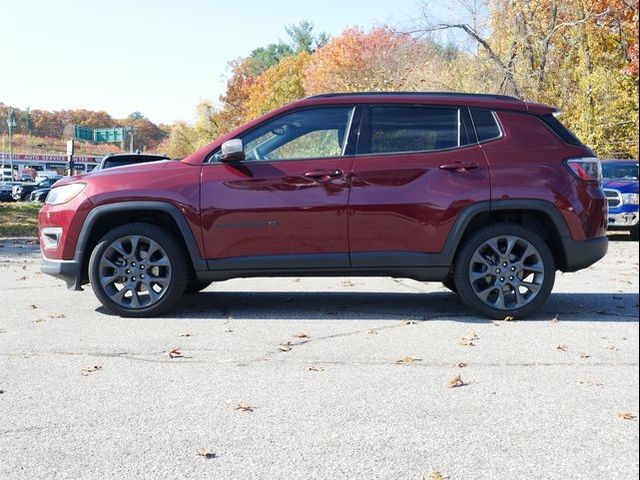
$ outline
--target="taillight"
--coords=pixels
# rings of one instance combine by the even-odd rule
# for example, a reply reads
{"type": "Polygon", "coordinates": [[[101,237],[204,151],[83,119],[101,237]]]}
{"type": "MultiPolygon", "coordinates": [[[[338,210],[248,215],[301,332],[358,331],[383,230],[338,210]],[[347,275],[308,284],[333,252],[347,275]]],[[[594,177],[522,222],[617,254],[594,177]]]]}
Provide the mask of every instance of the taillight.
{"type": "Polygon", "coordinates": [[[600,159],[593,157],[585,157],[581,158],[574,158],[566,160],[566,164],[571,173],[578,179],[589,182],[600,182],[602,179],[602,169],[600,159]]]}

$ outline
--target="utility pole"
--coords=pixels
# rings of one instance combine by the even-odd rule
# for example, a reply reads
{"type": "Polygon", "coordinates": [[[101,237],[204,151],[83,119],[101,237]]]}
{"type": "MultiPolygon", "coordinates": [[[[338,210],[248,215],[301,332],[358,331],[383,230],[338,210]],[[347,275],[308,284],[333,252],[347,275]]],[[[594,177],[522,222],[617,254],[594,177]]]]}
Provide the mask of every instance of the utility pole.
{"type": "Polygon", "coordinates": [[[126,128],[127,133],[129,134],[130,152],[131,153],[135,152],[134,151],[134,127],[132,126],[130,126],[126,128]]]}
{"type": "Polygon", "coordinates": [[[14,174],[13,166],[12,145],[12,134],[13,128],[17,126],[16,122],[13,115],[13,111],[11,109],[9,112],[7,121],[9,138],[9,160],[11,172],[12,179],[15,179],[14,174]]]}

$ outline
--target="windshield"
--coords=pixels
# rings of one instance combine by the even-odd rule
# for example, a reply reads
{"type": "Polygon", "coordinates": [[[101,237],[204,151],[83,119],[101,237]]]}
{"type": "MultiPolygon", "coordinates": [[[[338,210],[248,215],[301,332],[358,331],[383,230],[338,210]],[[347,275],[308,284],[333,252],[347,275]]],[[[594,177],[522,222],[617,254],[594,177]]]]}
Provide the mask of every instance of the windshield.
{"type": "Polygon", "coordinates": [[[639,168],[639,162],[602,162],[603,176],[604,178],[613,179],[638,180],[639,168]]]}

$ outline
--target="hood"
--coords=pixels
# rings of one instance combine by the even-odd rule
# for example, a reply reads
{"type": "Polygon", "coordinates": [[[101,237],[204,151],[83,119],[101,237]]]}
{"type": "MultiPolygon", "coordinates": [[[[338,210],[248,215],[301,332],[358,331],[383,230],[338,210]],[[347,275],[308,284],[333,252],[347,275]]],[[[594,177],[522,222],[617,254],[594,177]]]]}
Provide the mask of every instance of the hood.
{"type": "Polygon", "coordinates": [[[56,187],[78,182],[87,181],[97,178],[124,175],[129,175],[135,173],[147,173],[150,175],[161,170],[171,163],[176,163],[172,160],[160,160],[155,162],[150,162],[128,165],[109,168],[71,177],[66,177],[58,181],[53,185],[56,187]]]}
{"type": "Polygon", "coordinates": [[[619,190],[622,193],[638,193],[639,189],[639,184],[638,180],[606,179],[608,178],[604,178],[602,184],[603,184],[603,188],[619,190]]]}

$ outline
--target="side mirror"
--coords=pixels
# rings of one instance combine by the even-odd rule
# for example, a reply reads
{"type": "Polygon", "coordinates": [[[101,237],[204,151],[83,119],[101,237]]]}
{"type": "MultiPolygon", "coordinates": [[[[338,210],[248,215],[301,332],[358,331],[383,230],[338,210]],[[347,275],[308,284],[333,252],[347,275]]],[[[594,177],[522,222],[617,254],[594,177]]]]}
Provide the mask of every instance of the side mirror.
{"type": "Polygon", "coordinates": [[[221,147],[220,157],[220,161],[229,163],[234,162],[240,162],[244,160],[245,156],[243,142],[241,139],[232,139],[223,143],[221,147]]]}

